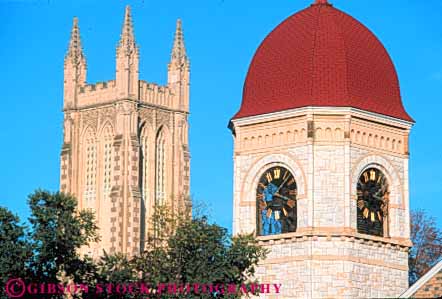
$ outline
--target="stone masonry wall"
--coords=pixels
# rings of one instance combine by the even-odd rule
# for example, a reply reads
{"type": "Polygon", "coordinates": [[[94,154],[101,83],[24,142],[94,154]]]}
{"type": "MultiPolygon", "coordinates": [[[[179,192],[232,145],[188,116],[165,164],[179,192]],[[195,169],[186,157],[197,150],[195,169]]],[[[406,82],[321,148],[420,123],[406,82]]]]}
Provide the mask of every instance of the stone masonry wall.
{"type": "Polygon", "coordinates": [[[281,290],[282,294],[270,294],[265,298],[373,298],[396,297],[408,287],[407,280],[407,252],[399,246],[394,247],[384,244],[369,244],[362,240],[349,237],[306,237],[298,236],[290,239],[276,241],[260,242],[264,247],[270,250],[267,259],[261,262],[256,273],[261,283],[274,283],[282,284],[281,290]]]}
{"type": "Polygon", "coordinates": [[[383,119],[369,120],[359,138],[357,134],[365,124],[358,116],[354,126],[351,115],[300,115],[296,117],[289,117],[273,120],[265,119],[255,124],[249,121],[236,128],[234,162],[234,234],[256,232],[256,190],[259,178],[266,169],[279,165],[288,168],[295,178],[298,188],[297,205],[297,231],[293,233],[258,237],[260,244],[270,250],[268,257],[260,263],[255,275],[261,283],[282,284],[282,294],[267,295],[267,298],[368,298],[397,297],[408,288],[409,213],[408,198],[408,155],[404,146],[408,129],[382,123],[383,119]],[[378,167],[388,178],[390,198],[385,237],[375,237],[358,233],[356,222],[356,189],[359,176],[368,167],[378,167]],[[356,136],[349,133],[354,129],[356,136]]]}

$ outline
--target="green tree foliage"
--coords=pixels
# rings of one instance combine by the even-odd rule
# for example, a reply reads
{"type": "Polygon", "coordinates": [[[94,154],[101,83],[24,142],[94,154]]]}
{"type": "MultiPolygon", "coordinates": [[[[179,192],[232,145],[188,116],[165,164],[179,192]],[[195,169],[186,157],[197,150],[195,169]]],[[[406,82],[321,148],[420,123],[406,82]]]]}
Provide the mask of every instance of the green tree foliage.
{"type": "MultiPolygon", "coordinates": [[[[187,295],[180,294],[179,298],[213,298],[228,297],[221,294],[211,294],[206,290],[203,295],[202,285],[210,286],[233,284],[237,286],[254,282],[249,279],[254,273],[256,264],[266,256],[267,251],[260,247],[252,235],[245,235],[234,237],[230,236],[227,230],[215,224],[210,224],[206,216],[199,216],[192,218],[171,215],[169,207],[157,207],[152,220],[152,225],[155,229],[146,247],[146,251],[136,258],[137,269],[142,275],[142,281],[148,281],[153,286],[158,286],[162,283],[172,283],[181,286],[200,284],[200,288],[196,287],[201,293],[197,294],[194,287],[187,295]]],[[[168,295],[163,293],[150,298],[167,298],[168,295]]],[[[187,211],[181,215],[190,215],[187,211]]],[[[170,294],[171,299],[177,297],[170,294]]],[[[168,292],[167,288],[164,292],[168,292]]]]}
{"type": "MultiPolygon", "coordinates": [[[[27,270],[27,265],[31,256],[31,248],[26,238],[26,229],[24,225],[20,224],[19,218],[4,207],[0,207],[0,282],[1,286],[4,286],[9,279],[14,278],[27,277],[26,268],[27,270]]],[[[1,287],[0,292],[0,298],[7,298],[3,287],[1,287]]]]}
{"type": "Polygon", "coordinates": [[[103,251],[103,254],[96,263],[96,268],[94,274],[94,279],[93,283],[89,283],[89,292],[81,297],[84,298],[130,298],[145,298],[138,296],[138,288],[134,287],[132,291],[133,295],[131,294],[130,290],[120,286],[136,285],[139,279],[133,259],[128,258],[125,254],[116,254],[110,255],[103,251]]]}
{"type": "Polygon", "coordinates": [[[199,217],[192,219],[172,215],[171,209],[165,206],[158,206],[153,213],[151,224],[152,229],[147,239],[144,253],[129,260],[125,255],[104,255],[98,264],[99,280],[101,286],[109,285],[112,289],[112,293],[107,293],[104,287],[104,292],[100,293],[99,298],[240,298],[240,294],[209,294],[209,286],[233,284],[237,286],[254,282],[249,279],[253,274],[256,264],[266,255],[266,251],[260,247],[251,235],[231,237],[225,228],[209,223],[207,217],[199,217]],[[119,284],[126,284],[135,283],[132,295],[127,289],[125,294],[118,294],[114,287],[119,284]],[[171,285],[190,287],[189,291],[169,290],[171,285]],[[200,285],[195,292],[195,284],[200,285]],[[208,288],[203,292],[203,284],[208,288]],[[139,285],[144,282],[144,289],[139,285]]]}
{"type": "Polygon", "coordinates": [[[29,204],[31,211],[31,215],[29,221],[32,227],[31,236],[35,254],[34,254],[31,266],[33,273],[41,280],[47,282],[61,282],[62,277],[81,279],[82,273],[80,273],[84,265],[82,260],[78,255],[78,250],[83,246],[98,240],[96,227],[93,213],[86,211],[77,212],[77,202],[74,197],[57,192],[53,193],[41,190],[38,190],[29,196],[29,204]]]}
{"type": "MultiPolygon", "coordinates": [[[[233,284],[237,286],[254,282],[249,279],[254,273],[255,266],[266,254],[251,235],[233,237],[229,235],[226,229],[210,223],[207,218],[202,216],[190,219],[190,210],[182,211],[179,216],[174,215],[167,206],[158,206],[154,211],[144,252],[137,256],[131,257],[121,254],[109,254],[104,251],[102,257],[96,260],[78,254],[80,248],[98,240],[93,213],[77,210],[77,203],[74,197],[61,193],[38,190],[29,196],[29,204],[31,211],[29,232],[19,223],[19,219],[4,208],[0,208],[0,276],[3,286],[9,277],[21,277],[27,282],[51,284],[84,284],[89,286],[88,290],[73,296],[79,298],[240,298],[240,293],[227,295],[220,292],[203,290],[202,285],[222,285],[233,284]],[[183,293],[175,294],[169,292],[167,284],[192,287],[183,293]],[[200,284],[195,290],[195,284],[200,284]]],[[[40,295],[32,293],[32,298],[64,298],[62,294],[40,295]]]]}
{"type": "MultiPolygon", "coordinates": [[[[176,281],[181,285],[189,284],[226,285],[230,284],[239,286],[243,284],[252,283],[247,279],[254,274],[255,267],[258,261],[266,256],[266,251],[259,246],[252,235],[237,236],[232,238],[228,233],[226,229],[214,224],[210,224],[205,217],[203,217],[182,223],[168,241],[168,246],[164,249],[167,251],[168,263],[170,270],[166,272],[170,274],[167,281],[176,281]]],[[[199,294],[199,298],[211,298],[215,295],[199,294]]],[[[188,298],[195,298],[195,290],[189,294],[188,298]]],[[[216,298],[222,295],[217,293],[216,298]]]]}

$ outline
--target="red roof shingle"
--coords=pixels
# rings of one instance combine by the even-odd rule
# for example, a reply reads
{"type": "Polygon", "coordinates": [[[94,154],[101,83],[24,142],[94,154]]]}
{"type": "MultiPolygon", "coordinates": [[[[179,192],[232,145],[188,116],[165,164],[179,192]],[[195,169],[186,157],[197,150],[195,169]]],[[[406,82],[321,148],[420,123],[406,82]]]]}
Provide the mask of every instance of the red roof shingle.
{"type": "Polygon", "coordinates": [[[265,39],[257,50],[250,66],[244,86],[241,109],[233,118],[238,118],[309,106],[353,107],[405,120],[412,121],[402,105],[398,80],[395,68],[385,48],[372,32],[355,19],[323,1],[318,2],[291,16],[274,29],[265,39]]]}

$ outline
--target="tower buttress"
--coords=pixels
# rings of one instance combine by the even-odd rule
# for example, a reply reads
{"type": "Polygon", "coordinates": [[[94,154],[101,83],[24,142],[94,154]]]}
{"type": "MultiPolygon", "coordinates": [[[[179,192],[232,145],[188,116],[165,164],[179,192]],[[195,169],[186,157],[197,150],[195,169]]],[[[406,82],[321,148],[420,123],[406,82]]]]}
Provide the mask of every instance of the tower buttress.
{"type": "Polygon", "coordinates": [[[177,102],[174,104],[177,109],[188,112],[189,110],[189,95],[190,73],[190,63],[186,53],[182,28],[182,23],[179,18],[177,21],[173,47],[171,55],[171,60],[168,66],[168,85],[174,92],[177,96],[177,102]]]}
{"type": "Polygon", "coordinates": [[[68,109],[75,108],[77,102],[77,98],[78,88],[85,85],[86,81],[86,69],[87,71],[86,59],[83,52],[80,35],[80,32],[78,24],[78,19],[74,16],[70,40],[68,50],[64,62],[64,109],[68,109]]]}
{"type": "Polygon", "coordinates": [[[136,98],[138,93],[139,67],[139,50],[135,40],[130,8],[129,6],[126,6],[125,14],[121,36],[117,49],[116,66],[116,81],[118,96],[121,98],[136,98]]]}

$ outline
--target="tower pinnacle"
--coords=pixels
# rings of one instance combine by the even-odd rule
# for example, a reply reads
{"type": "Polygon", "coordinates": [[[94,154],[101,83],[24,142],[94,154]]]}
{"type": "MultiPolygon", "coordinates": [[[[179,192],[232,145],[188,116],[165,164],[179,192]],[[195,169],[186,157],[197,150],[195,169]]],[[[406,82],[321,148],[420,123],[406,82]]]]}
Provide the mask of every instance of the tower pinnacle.
{"type": "Polygon", "coordinates": [[[124,20],[123,24],[121,36],[119,43],[119,48],[123,48],[124,49],[128,52],[130,53],[136,46],[132,21],[130,6],[126,5],[124,20]]]}
{"type": "Polygon", "coordinates": [[[176,28],[170,62],[168,66],[168,85],[173,91],[177,96],[176,108],[184,111],[188,111],[189,107],[189,90],[190,70],[189,59],[188,59],[184,43],[184,38],[182,28],[182,24],[180,19],[178,19],[176,24],[176,28]]]}
{"type": "Polygon", "coordinates": [[[126,6],[124,19],[119,43],[117,47],[116,76],[116,82],[119,96],[126,98],[135,97],[138,90],[139,70],[139,50],[136,44],[135,40],[131,14],[129,6],[126,6]]]}
{"type": "Polygon", "coordinates": [[[177,20],[177,21],[173,47],[171,57],[171,63],[176,62],[180,64],[187,62],[187,56],[184,41],[184,37],[182,27],[182,23],[180,19],[177,20]]]}
{"type": "Polygon", "coordinates": [[[77,102],[77,97],[78,87],[83,86],[86,82],[86,73],[87,71],[86,60],[83,52],[78,24],[78,19],[74,17],[68,49],[65,57],[64,64],[64,108],[67,109],[74,108],[77,102]]]}
{"type": "Polygon", "coordinates": [[[71,59],[71,61],[75,64],[77,64],[80,60],[84,59],[84,56],[81,42],[79,26],[78,25],[78,18],[74,17],[73,21],[73,25],[67,53],[65,59],[71,59]]]}

